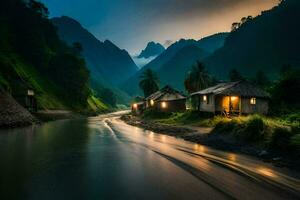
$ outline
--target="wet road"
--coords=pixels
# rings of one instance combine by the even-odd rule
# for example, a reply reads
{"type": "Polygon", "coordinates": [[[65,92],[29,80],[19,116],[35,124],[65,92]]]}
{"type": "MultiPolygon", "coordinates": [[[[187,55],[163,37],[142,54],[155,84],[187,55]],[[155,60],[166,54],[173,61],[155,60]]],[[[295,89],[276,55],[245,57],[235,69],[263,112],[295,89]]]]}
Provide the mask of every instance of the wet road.
{"type": "Polygon", "coordinates": [[[289,171],[280,169],[249,157],[215,150],[199,145],[127,125],[117,118],[120,113],[116,113],[92,118],[85,120],[66,120],[47,123],[41,126],[10,130],[0,130],[0,199],[156,199],[292,199],[300,199],[300,181],[298,175],[289,171]]]}

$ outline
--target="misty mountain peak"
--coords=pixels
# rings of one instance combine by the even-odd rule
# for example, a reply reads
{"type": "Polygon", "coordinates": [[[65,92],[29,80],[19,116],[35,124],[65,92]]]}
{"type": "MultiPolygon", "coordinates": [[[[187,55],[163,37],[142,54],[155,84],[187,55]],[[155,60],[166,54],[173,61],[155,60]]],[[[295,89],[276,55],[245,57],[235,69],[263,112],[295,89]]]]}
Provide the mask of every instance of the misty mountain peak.
{"type": "Polygon", "coordinates": [[[147,58],[145,59],[152,57],[157,56],[162,53],[165,49],[160,43],[156,43],[152,41],[153,42],[149,42],[144,50],[142,50],[142,51],[138,57],[139,58],[147,58]]]}

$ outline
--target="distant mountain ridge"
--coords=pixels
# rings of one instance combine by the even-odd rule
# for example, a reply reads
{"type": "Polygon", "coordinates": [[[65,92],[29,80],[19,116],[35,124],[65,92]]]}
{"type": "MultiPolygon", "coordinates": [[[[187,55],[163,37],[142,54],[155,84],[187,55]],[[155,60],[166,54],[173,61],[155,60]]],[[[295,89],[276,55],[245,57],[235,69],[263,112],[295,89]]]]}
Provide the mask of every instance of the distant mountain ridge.
{"type": "Polygon", "coordinates": [[[138,57],[139,58],[144,58],[148,59],[148,58],[160,55],[165,49],[160,43],[156,43],[152,41],[153,42],[149,42],[144,50],[142,50],[138,57]]]}
{"type": "Polygon", "coordinates": [[[64,16],[60,17],[56,17],[51,20],[58,29],[59,36],[66,42],[71,45],[76,42],[79,42],[82,46],[83,50],[82,53],[86,61],[92,77],[93,78],[102,82],[108,81],[110,84],[117,85],[127,79],[135,73],[138,69],[138,68],[126,50],[122,50],[110,41],[106,40],[103,42],[100,41],[80,24],[80,23],[69,17],[64,16]]]}
{"type": "Polygon", "coordinates": [[[219,33],[214,35],[197,40],[189,39],[188,40],[182,39],[176,42],[169,47],[163,52],[140,70],[132,77],[124,83],[122,88],[127,92],[132,95],[140,93],[140,89],[138,87],[139,78],[145,69],[151,69],[156,71],[161,81],[161,87],[163,84],[172,83],[172,86],[180,90],[183,90],[183,80],[188,70],[190,70],[192,64],[195,64],[197,60],[202,60],[216,50],[222,47],[224,43],[225,39],[228,35],[228,33],[219,33]]]}
{"type": "Polygon", "coordinates": [[[300,0],[285,0],[271,10],[265,11],[259,16],[248,21],[235,31],[231,32],[225,42],[224,46],[208,57],[203,61],[209,70],[209,72],[215,75],[219,78],[226,79],[228,75],[228,71],[233,68],[238,69],[244,76],[251,77],[255,76],[258,70],[261,70],[268,74],[269,78],[276,77],[280,69],[284,65],[290,65],[294,67],[300,67],[300,57],[299,53],[300,41],[299,37],[300,35],[299,21],[300,17],[300,0]]]}

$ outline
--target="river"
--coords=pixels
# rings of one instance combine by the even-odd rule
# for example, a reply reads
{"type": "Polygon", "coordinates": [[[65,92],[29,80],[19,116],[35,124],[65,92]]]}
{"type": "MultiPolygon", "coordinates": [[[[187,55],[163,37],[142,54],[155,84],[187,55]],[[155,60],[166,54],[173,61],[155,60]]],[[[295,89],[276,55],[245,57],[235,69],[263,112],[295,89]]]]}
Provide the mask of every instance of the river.
{"type": "Polygon", "coordinates": [[[119,119],[120,112],[86,119],[56,121],[30,127],[0,131],[0,199],[35,199],[39,200],[78,199],[153,199],[157,200],[164,199],[255,199],[300,199],[300,180],[298,174],[285,169],[276,168],[267,163],[262,162],[251,157],[215,150],[208,147],[133,127],[126,124],[119,119]]]}

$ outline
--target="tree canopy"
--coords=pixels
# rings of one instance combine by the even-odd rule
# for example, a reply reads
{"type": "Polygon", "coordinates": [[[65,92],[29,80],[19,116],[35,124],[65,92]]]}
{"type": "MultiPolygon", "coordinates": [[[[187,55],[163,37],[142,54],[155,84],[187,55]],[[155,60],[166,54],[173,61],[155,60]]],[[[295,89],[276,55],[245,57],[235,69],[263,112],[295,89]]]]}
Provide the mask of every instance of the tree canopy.
{"type": "Polygon", "coordinates": [[[158,77],[153,70],[149,69],[148,69],[143,72],[143,73],[140,77],[139,87],[143,90],[144,96],[147,97],[151,95],[153,93],[159,90],[159,81],[158,77]]]}

